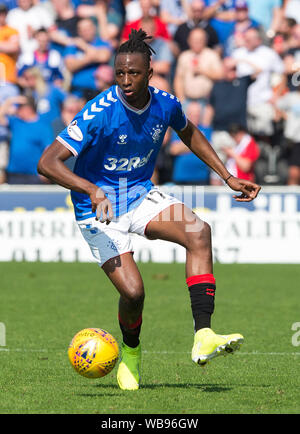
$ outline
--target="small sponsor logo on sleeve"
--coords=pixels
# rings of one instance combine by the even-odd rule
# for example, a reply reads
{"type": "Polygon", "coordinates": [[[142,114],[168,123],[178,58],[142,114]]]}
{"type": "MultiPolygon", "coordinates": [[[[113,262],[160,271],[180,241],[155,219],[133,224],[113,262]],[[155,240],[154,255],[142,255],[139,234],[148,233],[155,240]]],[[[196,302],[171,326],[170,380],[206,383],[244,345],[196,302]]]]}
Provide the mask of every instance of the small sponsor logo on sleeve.
{"type": "Polygon", "coordinates": [[[76,120],[75,120],[69,124],[67,128],[68,133],[70,137],[76,141],[81,141],[83,140],[83,136],[82,132],[78,126],[76,120]]]}

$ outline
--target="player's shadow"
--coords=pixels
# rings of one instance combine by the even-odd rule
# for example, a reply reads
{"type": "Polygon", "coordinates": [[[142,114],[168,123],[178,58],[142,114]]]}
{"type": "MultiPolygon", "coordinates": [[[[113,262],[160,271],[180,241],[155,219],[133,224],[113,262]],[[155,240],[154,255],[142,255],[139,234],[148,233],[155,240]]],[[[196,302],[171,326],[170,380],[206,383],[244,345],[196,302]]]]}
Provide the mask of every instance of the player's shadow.
{"type": "MultiPolygon", "coordinates": [[[[203,392],[211,393],[226,392],[232,390],[232,387],[227,387],[217,384],[210,384],[188,383],[159,383],[155,384],[142,384],[139,390],[152,390],[166,388],[190,389],[197,389],[203,392]]],[[[111,389],[114,391],[120,391],[118,385],[110,385],[98,384],[94,386],[97,389],[111,389]]],[[[103,392],[103,395],[108,396],[112,396],[114,395],[113,391],[112,393],[107,392],[103,392]]],[[[94,393],[86,393],[80,395],[84,396],[94,396],[94,393]]]]}
{"type": "Polygon", "coordinates": [[[178,384],[178,383],[174,384],[168,383],[159,383],[157,384],[145,384],[141,386],[141,388],[146,389],[170,388],[198,389],[204,392],[210,393],[211,392],[224,392],[232,390],[232,387],[229,387],[221,386],[217,384],[210,384],[188,383],[182,383],[178,384]]]}

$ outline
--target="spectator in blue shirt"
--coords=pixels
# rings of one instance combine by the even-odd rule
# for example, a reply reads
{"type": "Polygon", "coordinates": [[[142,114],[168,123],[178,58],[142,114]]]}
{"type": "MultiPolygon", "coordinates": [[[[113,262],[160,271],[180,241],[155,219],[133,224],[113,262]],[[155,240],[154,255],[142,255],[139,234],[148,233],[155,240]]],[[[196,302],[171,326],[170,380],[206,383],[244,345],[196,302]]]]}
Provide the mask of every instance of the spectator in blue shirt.
{"type": "MultiPolygon", "coordinates": [[[[8,161],[9,149],[9,131],[8,126],[4,124],[0,124],[0,184],[6,182],[6,172],[5,172],[7,165],[8,161]]],[[[17,86],[9,82],[0,84],[0,106],[2,106],[7,99],[17,96],[19,94],[19,90],[17,86]]]]}
{"type": "Polygon", "coordinates": [[[236,13],[236,18],[232,33],[227,39],[224,45],[224,49],[223,53],[224,57],[230,56],[235,49],[245,45],[244,36],[245,32],[250,28],[257,28],[260,32],[263,40],[265,37],[265,33],[263,27],[256,21],[249,16],[249,10],[247,2],[244,0],[237,0],[235,9],[236,13]]]}
{"type": "MultiPolygon", "coordinates": [[[[177,134],[173,132],[171,137],[170,150],[170,154],[174,157],[174,163],[172,181],[178,184],[184,185],[185,184],[208,185],[210,178],[210,168],[192,152],[190,150],[179,138],[177,134]]],[[[205,117],[203,107],[199,102],[193,101],[187,106],[186,113],[189,120],[196,125],[210,142],[211,139],[212,130],[208,120],[205,117]]]]}
{"type": "Polygon", "coordinates": [[[283,0],[247,0],[249,11],[250,17],[255,20],[264,27],[268,37],[273,38],[277,30],[279,29],[281,21],[283,17],[283,10],[282,8],[283,0]]]}
{"type": "Polygon", "coordinates": [[[88,18],[84,18],[79,21],[77,28],[79,38],[75,38],[75,43],[76,45],[68,47],[65,54],[65,63],[66,67],[72,75],[71,92],[80,97],[84,97],[89,100],[89,93],[96,89],[94,78],[94,74],[99,65],[108,63],[111,57],[112,51],[110,44],[100,39],[97,35],[97,29],[92,19],[88,18]]]}
{"type": "Polygon", "coordinates": [[[206,6],[204,13],[204,18],[209,20],[212,27],[216,30],[219,40],[220,44],[225,44],[229,36],[232,34],[235,22],[235,10],[236,4],[238,0],[205,0],[206,6]]]}
{"type": "Polygon", "coordinates": [[[39,68],[45,81],[48,83],[52,83],[62,87],[64,78],[63,73],[63,60],[61,54],[56,50],[51,48],[51,41],[47,29],[41,28],[35,32],[34,36],[37,42],[37,48],[32,52],[27,52],[20,56],[18,60],[18,74],[21,75],[26,68],[35,66],[39,68]]]}
{"type": "Polygon", "coordinates": [[[41,118],[49,122],[51,122],[60,115],[62,104],[67,95],[67,94],[63,89],[45,81],[39,68],[39,67],[25,68],[22,75],[19,79],[19,84],[22,89],[22,93],[34,97],[37,107],[37,112],[41,118]]]}
{"type": "Polygon", "coordinates": [[[7,168],[7,178],[6,182],[10,184],[39,184],[43,183],[43,179],[37,174],[37,164],[44,150],[54,139],[52,130],[48,122],[43,121],[37,114],[35,103],[33,98],[22,96],[18,96],[7,99],[0,109],[0,124],[8,126],[11,132],[11,137],[9,158],[9,162],[7,168]],[[14,115],[10,114],[15,111],[14,115]]]}

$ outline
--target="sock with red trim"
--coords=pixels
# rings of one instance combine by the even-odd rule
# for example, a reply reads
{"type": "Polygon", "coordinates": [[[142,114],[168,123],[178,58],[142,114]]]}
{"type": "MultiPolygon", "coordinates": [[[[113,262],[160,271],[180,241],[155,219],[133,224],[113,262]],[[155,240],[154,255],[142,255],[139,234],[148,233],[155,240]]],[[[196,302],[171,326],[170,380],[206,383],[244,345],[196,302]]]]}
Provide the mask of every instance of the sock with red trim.
{"type": "Polygon", "coordinates": [[[214,302],[216,286],[215,281],[213,274],[203,274],[201,275],[192,276],[186,279],[187,284],[189,289],[191,304],[192,313],[194,321],[194,328],[195,332],[202,328],[211,328],[211,317],[214,311],[214,302]]]}
{"type": "Polygon", "coordinates": [[[139,337],[141,329],[142,321],[142,314],[134,324],[129,324],[124,321],[119,314],[119,324],[122,332],[123,338],[123,342],[128,346],[132,348],[134,348],[138,346],[140,342],[139,337]]]}

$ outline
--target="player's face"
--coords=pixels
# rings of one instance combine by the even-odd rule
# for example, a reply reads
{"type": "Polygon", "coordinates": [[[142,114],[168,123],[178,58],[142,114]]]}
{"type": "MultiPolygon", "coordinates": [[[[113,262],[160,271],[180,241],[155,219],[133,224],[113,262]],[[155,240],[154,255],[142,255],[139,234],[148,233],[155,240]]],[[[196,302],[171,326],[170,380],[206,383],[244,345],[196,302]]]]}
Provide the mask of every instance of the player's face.
{"type": "Polygon", "coordinates": [[[145,56],[141,53],[121,53],[117,55],[115,62],[115,78],[125,97],[129,104],[137,108],[143,108],[147,103],[149,98],[148,85],[153,72],[151,68],[147,64],[145,56]]]}

